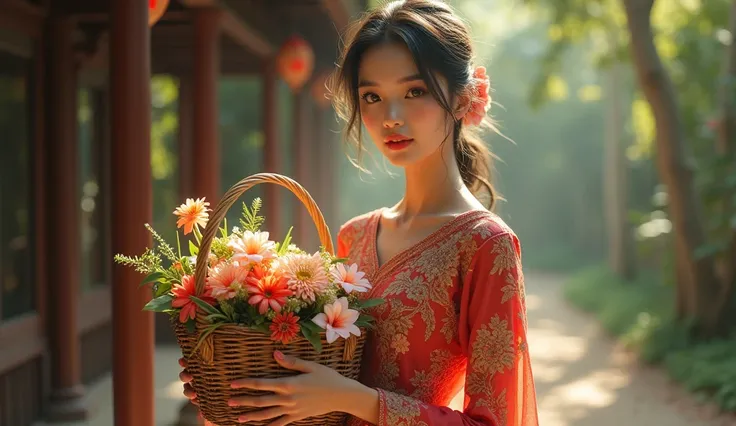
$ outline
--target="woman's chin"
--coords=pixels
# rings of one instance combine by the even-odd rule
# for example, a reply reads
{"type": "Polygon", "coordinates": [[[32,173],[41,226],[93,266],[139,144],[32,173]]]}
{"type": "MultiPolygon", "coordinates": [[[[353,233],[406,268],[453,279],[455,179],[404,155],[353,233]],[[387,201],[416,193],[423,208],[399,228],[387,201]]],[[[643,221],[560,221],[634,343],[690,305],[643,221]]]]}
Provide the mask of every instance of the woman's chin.
{"type": "Polygon", "coordinates": [[[385,157],[392,166],[401,168],[405,168],[415,164],[417,160],[414,156],[407,152],[384,152],[385,157]]]}

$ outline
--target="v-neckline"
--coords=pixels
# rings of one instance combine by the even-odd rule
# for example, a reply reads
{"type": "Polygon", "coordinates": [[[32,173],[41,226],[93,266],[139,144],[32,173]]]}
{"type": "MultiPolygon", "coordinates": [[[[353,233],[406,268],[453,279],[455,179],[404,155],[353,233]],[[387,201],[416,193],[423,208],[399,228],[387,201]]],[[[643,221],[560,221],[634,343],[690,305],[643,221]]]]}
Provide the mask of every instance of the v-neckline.
{"type": "Polygon", "coordinates": [[[416,243],[399,252],[387,260],[382,264],[380,264],[378,253],[378,234],[381,218],[386,208],[384,207],[375,211],[371,221],[369,234],[370,238],[370,255],[369,255],[373,273],[373,280],[376,284],[384,273],[393,269],[394,265],[400,264],[409,259],[424,247],[431,244],[438,238],[444,235],[444,233],[463,219],[468,218],[474,218],[477,216],[488,214],[488,210],[470,210],[462,213],[454,217],[416,243]]]}

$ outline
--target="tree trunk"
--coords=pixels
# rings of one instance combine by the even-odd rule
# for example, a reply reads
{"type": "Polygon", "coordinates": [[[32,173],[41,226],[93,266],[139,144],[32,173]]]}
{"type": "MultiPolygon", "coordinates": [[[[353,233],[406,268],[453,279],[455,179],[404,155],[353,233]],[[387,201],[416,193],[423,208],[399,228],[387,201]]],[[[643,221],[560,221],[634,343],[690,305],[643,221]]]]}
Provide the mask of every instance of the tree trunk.
{"type": "Polygon", "coordinates": [[[630,49],[638,80],[642,90],[652,109],[656,126],[656,163],[661,181],[666,186],[669,198],[669,213],[673,226],[676,250],[681,250],[684,255],[678,256],[683,263],[680,267],[682,284],[691,290],[696,299],[692,304],[694,310],[688,314],[696,319],[704,332],[714,332],[719,322],[718,312],[714,309],[720,297],[720,287],[717,281],[712,257],[696,259],[694,255],[695,250],[707,241],[702,225],[699,201],[694,188],[692,172],[686,164],[685,137],[672,83],[662,64],[654,43],[650,19],[654,0],[623,0],[630,34],[630,49]]]}
{"type": "MultiPolygon", "coordinates": [[[[734,96],[736,92],[736,40],[732,39],[731,43],[725,47],[723,68],[721,82],[722,86],[718,88],[720,108],[719,133],[718,131],[717,150],[720,155],[732,159],[731,164],[736,163],[736,157],[734,159],[736,131],[736,109],[734,105],[734,96]]],[[[736,233],[732,229],[728,248],[719,265],[719,274],[723,288],[724,295],[720,300],[718,307],[719,312],[728,310],[736,283],[736,233]]],[[[736,0],[734,0],[730,12],[729,32],[736,38],[736,0]]],[[[725,198],[723,205],[724,211],[731,218],[735,213],[733,207],[733,193],[725,198]]],[[[736,173],[733,166],[729,169],[731,174],[736,173]]]]}
{"type": "Polygon", "coordinates": [[[604,158],[604,167],[603,184],[605,203],[604,202],[608,234],[608,254],[609,266],[614,273],[625,280],[630,280],[634,278],[633,256],[631,256],[631,230],[627,218],[628,203],[627,188],[628,174],[625,156],[625,148],[623,108],[622,93],[624,88],[622,82],[623,72],[621,64],[615,63],[607,72],[607,103],[604,158]]]}

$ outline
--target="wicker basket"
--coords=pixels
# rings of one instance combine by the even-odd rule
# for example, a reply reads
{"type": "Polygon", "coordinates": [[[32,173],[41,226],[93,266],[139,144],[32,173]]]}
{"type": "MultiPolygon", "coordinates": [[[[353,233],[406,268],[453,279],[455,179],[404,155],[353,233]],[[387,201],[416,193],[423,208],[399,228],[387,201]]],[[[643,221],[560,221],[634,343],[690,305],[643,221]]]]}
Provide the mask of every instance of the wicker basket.
{"type": "MultiPolygon", "coordinates": [[[[203,417],[219,426],[241,425],[237,420],[240,415],[259,408],[228,406],[227,401],[233,396],[261,395],[267,392],[231,388],[231,384],[235,379],[259,377],[273,378],[300,374],[280,367],[273,358],[273,352],[278,349],[284,353],[331,367],[346,377],[354,379],[358,378],[365,339],[365,329],[359,338],[340,339],[328,345],[322,332],[323,351],[318,354],[307,340],[301,336],[287,345],[272,341],[268,335],[234,324],[223,325],[204,337],[197,347],[200,333],[208,324],[204,315],[198,312],[196,332],[189,332],[179,321],[172,321],[183,355],[188,361],[188,371],[193,377],[191,384],[197,395],[203,417]]],[[[321,212],[312,198],[301,185],[289,178],[276,174],[262,173],[247,177],[228,190],[214,209],[203,233],[195,269],[196,295],[202,294],[206,278],[207,255],[212,242],[227,212],[244,192],[260,183],[273,183],[289,189],[304,204],[317,228],[320,240],[327,251],[334,254],[330,233],[321,212]]],[[[312,425],[329,426],[344,424],[347,415],[338,411],[324,415],[307,419],[290,424],[304,426],[312,425]]],[[[273,420],[247,423],[254,425],[266,425],[273,420]]]]}

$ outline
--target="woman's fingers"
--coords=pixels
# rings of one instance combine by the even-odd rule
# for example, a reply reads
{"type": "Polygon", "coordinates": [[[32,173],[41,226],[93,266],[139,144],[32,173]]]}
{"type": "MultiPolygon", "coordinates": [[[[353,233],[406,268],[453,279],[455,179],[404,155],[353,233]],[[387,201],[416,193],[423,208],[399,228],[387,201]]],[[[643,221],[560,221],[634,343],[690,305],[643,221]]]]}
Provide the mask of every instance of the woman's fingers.
{"type": "Polygon", "coordinates": [[[189,365],[188,364],[185,358],[183,357],[178,360],[180,366],[184,368],[185,368],[189,365]]]}
{"type": "Polygon", "coordinates": [[[228,400],[228,405],[234,407],[238,406],[255,407],[291,406],[291,398],[287,396],[273,394],[275,395],[253,396],[245,396],[233,397],[228,400]]]}
{"type": "Polygon", "coordinates": [[[280,407],[275,407],[251,412],[241,415],[238,419],[239,423],[243,423],[251,421],[255,421],[273,419],[277,418],[281,416],[289,414],[286,407],[278,406],[280,407]]]}
{"type": "Polygon", "coordinates": [[[193,380],[193,376],[190,374],[185,370],[184,370],[180,372],[179,377],[182,382],[187,383],[191,382],[193,380]]]}
{"type": "Polygon", "coordinates": [[[184,386],[184,390],[183,392],[185,396],[191,400],[195,399],[197,395],[192,386],[188,383],[187,382],[184,386]]]}

